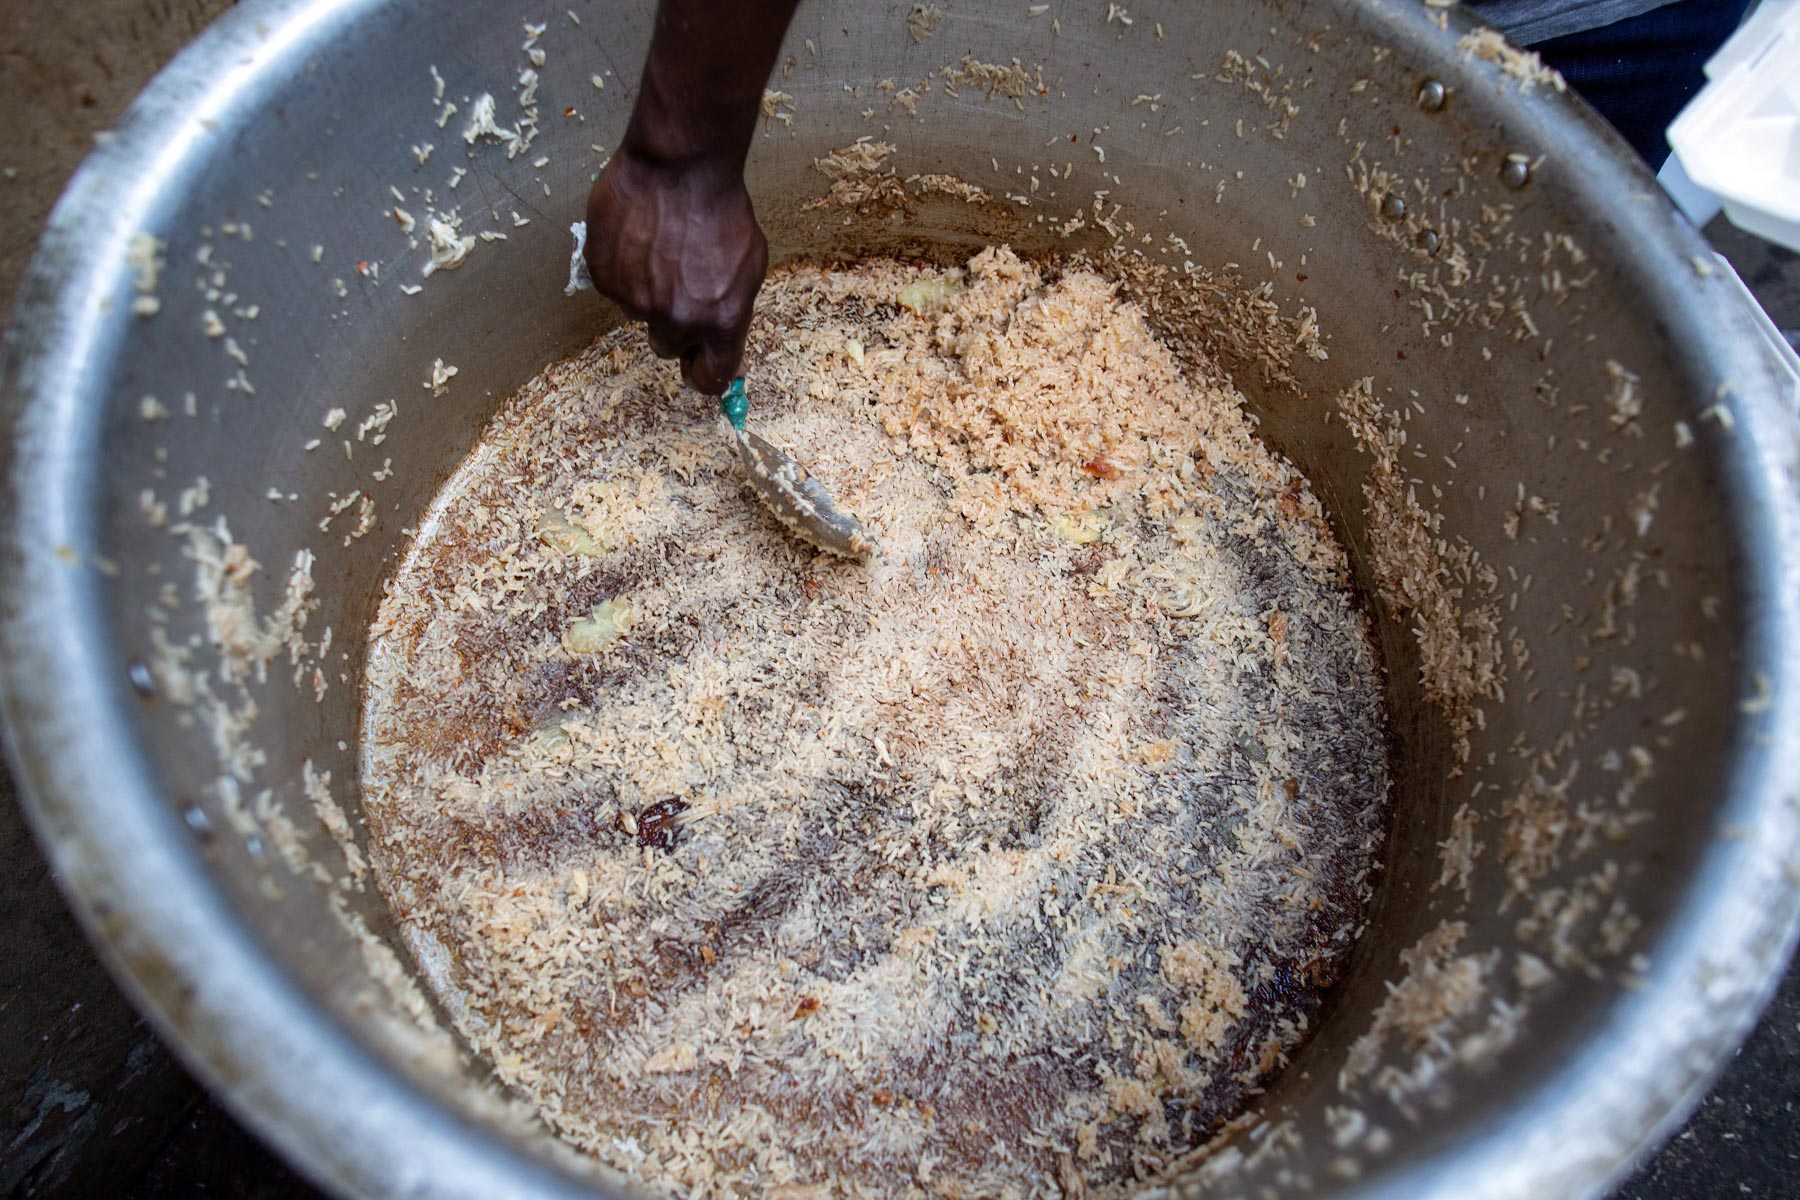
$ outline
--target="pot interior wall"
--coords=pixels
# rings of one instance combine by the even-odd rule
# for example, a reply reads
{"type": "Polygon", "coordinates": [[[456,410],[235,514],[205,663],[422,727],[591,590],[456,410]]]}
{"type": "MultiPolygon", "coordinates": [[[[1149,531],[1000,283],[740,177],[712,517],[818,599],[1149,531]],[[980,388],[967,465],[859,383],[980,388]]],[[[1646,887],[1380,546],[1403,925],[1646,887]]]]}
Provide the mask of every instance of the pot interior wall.
{"type": "MultiPolygon", "coordinates": [[[[1295,1136],[1251,1138],[1215,1161],[1267,1183],[1400,1173],[1531,1101],[1593,1038],[1620,1021],[1716,825],[1755,665],[1742,662],[1746,566],[1723,422],[1705,417],[1720,379],[1669,326],[1669,286],[1635,250],[1648,228],[1631,195],[1595,195],[1570,153],[1616,154],[1605,137],[1566,117],[1554,92],[1453,49],[1461,30],[1374,8],[1327,4],[1132,5],[1129,25],[1089,6],[955,8],[923,42],[906,34],[907,5],[814,4],[801,10],[778,88],[792,96],[755,140],[751,184],[779,260],[896,253],[954,260],[995,239],[1037,255],[1130,253],[1182,276],[1207,305],[1155,318],[1231,366],[1272,442],[1311,478],[1351,553],[1388,667],[1396,796],[1387,867],[1349,978],[1257,1119],[1295,1136]],[[862,136],[893,142],[897,175],[948,173],[986,189],[989,204],[930,198],[870,219],[829,204],[814,159],[862,136]],[[1480,715],[1464,762],[1445,703],[1423,686],[1420,636],[1445,621],[1474,645],[1494,648],[1503,683],[1467,698],[1480,715]],[[1419,509],[1411,523],[1371,510],[1379,473],[1336,402],[1363,377],[1406,435],[1392,478],[1419,509]],[[1472,970],[1482,984],[1465,1009],[1446,1001],[1441,1043],[1376,1020],[1394,984],[1420,974],[1472,970]],[[1429,598],[1384,577],[1382,551],[1411,531],[1436,561],[1429,598]],[[1387,1029],[1378,1068],[1339,1088],[1357,1040],[1387,1029]],[[1467,927],[1442,955],[1401,957],[1447,921],[1467,927]],[[1449,104],[1428,112],[1414,98],[1428,73],[1449,84],[1449,104]],[[1467,887],[1439,847],[1468,832],[1467,887]],[[1523,190],[1501,184],[1508,154],[1532,163],[1523,190]],[[1267,311],[1257,340],[1219,312],[1267,311]],[[894,93],[929,83],[914,112],[894,93]],[[1314,319],[1324,357],[1303,351],[1314,319]]],[[[352,877],[307,794],[307,764],[355,821],[358,682],[368,619],[410,526],[510,391],[617,320],[591,294],[563,295],[570,224],[628,113],[650,5],[577,2],[580,20],[508,5],[359,5],[261,52],[288,70],[259,72],[198,138],[172,151],[145,227],[166,242],[155,316],[126,316],[133,285],[120,267],[105,409],[84,432],[99,465],[81,517],[108,566],[105,616],[144,755],[204,870],[299,988],[394,1069],[535,1155],[548,1141],[496,1110],[482,1065],[457,1051],[392,948],[392,922],[372,883],[352,877]],[[220,549],[218,519],[261,566],[250,589],[258,615],[277,611],[295,554],[310,551],[318,607],[305,622],[310,651],[236,687],[215,651],[227,616],[195,602],[197,562],[220,549]],[[503,125],[518,121],[523,20],[545,20],[536,142],[521,155],[460,135],[477,95],[495,96],[503,125]],[[504,233],[432,277],[391,210],[460,209],[465,233],[504,233]],[[157,694],[130,696],[132,663],[152,666],[157,694]],[[458,368],[441,396],[429,384],[436,361],[458,368]],[[228,332],[202,332],[210,309],[228,332]]],[[[704,419],[704,400],[670,419],[704,419]]]]}

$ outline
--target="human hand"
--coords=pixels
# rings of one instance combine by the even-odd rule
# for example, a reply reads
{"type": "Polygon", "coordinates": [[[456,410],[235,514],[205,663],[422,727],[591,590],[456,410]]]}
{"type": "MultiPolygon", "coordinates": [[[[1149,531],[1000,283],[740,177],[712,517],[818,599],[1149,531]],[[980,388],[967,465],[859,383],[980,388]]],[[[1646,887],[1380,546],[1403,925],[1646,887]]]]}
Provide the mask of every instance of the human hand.
{"type": "Polygon", "coordinates": [[[739,371],[753,305],[767,269],[767,243],[757,221],[738,165],[729,159],[668,162],[622,149],[604,170],[591,191],[587,209],[586,261],[595,286],[634,319],[647,322],[650,346],[659,357],[679,359],[687,382],[702,393],[720,395],[739,371]]]}

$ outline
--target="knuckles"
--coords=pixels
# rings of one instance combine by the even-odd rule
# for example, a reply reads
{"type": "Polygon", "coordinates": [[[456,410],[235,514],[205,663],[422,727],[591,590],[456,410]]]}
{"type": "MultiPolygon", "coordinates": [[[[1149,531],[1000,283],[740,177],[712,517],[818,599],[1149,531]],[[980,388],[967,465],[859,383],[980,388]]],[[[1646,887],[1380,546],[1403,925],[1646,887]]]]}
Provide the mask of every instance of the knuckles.
{"type": "Polygon", "coordinates": [[[737,366],[756,297],[767,271],[768,246],[742,185],[725,193],[698,194],[676,182],[624,176],[614,165],[606,170],[589,195],[586,261],[597,290],[633,318],[648,322],[651,347],[661,358],[682,358],[684,375],[700,390],[716,393],[737,366]]]}

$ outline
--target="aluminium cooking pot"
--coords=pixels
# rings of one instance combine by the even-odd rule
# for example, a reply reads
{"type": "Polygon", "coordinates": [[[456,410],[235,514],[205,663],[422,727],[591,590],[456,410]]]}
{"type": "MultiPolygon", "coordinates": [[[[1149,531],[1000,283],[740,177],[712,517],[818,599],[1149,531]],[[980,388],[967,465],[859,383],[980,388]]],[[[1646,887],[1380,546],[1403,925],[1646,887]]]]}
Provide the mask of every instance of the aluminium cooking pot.
{"type": "MultiPolygon", "coordinates": [[[[1800,910],[1793,414],[1745,302],[1621,142],[1550,76],[1451,9],[1379,0],[1248,0],[1203,5],[959,2],[922,41],[907,32],[908,4],[810,0],[795,21],[748,174],[777,261],[889,252],[952,261],[1000,239],[1029,255],[1134,256],[1174,275],[1195,301],[1156,314],[1231,366],[1268,440],[1307,473],[1346,545],[1386,663],[1395,795],[1386,866],[1346,977],[1288,1069],[1167,1191],[1238,1196],[1544,1197],[1593,1195],[1679,1119],[1749,1025],[1784,964],[1800,910]],[[984,204],[925,193],[876,214],[831,204],[815,158],[867,135],[894,143],[895,175],[950,174],[985,190],[984,204]],[[1459,687],[1444,674],[1444,638],[1481,669],[1459,687]],[[1395,996],[1437,1007],[1429,1029],[1397,1019],[1395,996]],[[1401,579],[1390,551],[1408,536],[1424,574],[1401,579]],[[1450,975],[1478,980],[1473,996],[1435,992],[1450,975]]],[[[564,286],[571,223],[627,116],[653,10],[649,0],[466,4],[440,0],[252,0],[235,8],[156,79],[73,181],[47,229],[7,336],[0,680],[12,759],[39,837],[111,967],[194,1069],[300,1169],[343,1196],[574,1197],[619,1191],[505,1096],[421,988],[376,888],[363,885],[335,838],[355,834],[359,681],[369,619],[408,530],[510,391],[621,318],[564,286]],[[245,653],[299,571],[312,579],[302,660],[245,653]],[[430,238],[401,228],[393,208],[460,212],[429,278],[430,238]],[[496,98],[497,134],[463,136],[483,94],[496,98]]]]}

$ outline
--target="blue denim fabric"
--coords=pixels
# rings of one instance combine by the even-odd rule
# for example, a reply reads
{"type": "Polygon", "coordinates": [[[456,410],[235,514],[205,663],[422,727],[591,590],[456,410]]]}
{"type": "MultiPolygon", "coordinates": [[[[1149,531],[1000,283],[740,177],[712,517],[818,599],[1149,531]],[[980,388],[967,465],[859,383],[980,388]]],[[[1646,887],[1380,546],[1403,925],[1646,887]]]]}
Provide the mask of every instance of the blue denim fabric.
{"type": "Polygon", "coordinates": [[[1530,46],[1628,140],[1653,169],[1659,168],[1670,152],[1665,135],[1667,126],[1705,82],[1703,65],[1737,27],[1749,0],[1682,0],[1614,24],[1544,41],[1530,46]]]}
{"type": "Polygon", "coordinates": [[[1515,45],[1525,46],[1621,22],[1670,3],[1675,0],[1463,0],[1465,6],[1473,9],[1482,23],[1501,32],[1515,45]]]}

